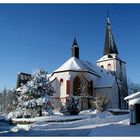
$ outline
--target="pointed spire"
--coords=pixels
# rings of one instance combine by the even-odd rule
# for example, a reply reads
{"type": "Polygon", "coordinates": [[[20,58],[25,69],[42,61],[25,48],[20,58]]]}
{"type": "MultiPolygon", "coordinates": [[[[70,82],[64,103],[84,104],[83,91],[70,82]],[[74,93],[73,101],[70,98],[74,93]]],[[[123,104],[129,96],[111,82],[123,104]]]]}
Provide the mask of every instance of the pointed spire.
{"type": "Polygon", "coordinates": [[[107,25],[110,25],[110,20],[108,16],[107,19],[107,25]]]}
{"type": "Polygon", "coordinates": [[[78,47],[78,42],[77,44],[76,36],[75,39],[74,39],[72,47],[78,47]]]}
{"type": "Polygon", "coordinates": [[[75,57],[79,59],[79,49],[78,44],[76,39],[75,37],[72,47],[72,57],[75,57]]]}
{"type": "Polygon", "coordinates": [[[106,31],[105,41],[104,54],[102,55],[113,54],[118,54],[118,52],[116,44],[111,30],[110,20],[108,16],[107,18],[107,22],[106,31]]]}

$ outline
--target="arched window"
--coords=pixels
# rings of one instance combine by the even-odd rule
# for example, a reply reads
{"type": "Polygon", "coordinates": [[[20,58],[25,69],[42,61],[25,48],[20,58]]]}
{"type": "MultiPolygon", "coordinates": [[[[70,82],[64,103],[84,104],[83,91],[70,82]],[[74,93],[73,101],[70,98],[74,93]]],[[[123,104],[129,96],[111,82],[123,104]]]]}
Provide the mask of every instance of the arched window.
{"type": "Polygon", "coordinates": [[[88,94],[89,96],[93,96],[93,81],[91,80],[89,81],[88,82],[88,94]]]}
{"type": "Polygon", "coordinates": [[[113,58],[112,55],[108,55],[108,58],[113,58]]]}
{"type": "Polygon", "coordinates": [[[73,95],[76,96],[80,96],[81,92],[81,80],[78,76],[74,78],[76,79],[73,80],[73,95]]]}
{"type": "Polygon", "coordinates": [[[101,68],[104,68],[103,64],[102,66],[101,64],[101,68]]]}
{"type": "Polygon", "coordinates": [[[108,64],[108,70],[111,70],[112,67],[111,64],[108,64]]]}

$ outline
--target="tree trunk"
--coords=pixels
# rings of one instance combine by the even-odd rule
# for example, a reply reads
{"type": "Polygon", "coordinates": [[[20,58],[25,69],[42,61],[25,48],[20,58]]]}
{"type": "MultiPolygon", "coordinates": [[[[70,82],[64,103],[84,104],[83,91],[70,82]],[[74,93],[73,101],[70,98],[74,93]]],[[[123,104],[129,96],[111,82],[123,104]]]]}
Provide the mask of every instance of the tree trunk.
{"type": "Polygon", "coordinates": [[[43,107],[39,106],[39,116],[42,116],[42,108],[43,107]]]}

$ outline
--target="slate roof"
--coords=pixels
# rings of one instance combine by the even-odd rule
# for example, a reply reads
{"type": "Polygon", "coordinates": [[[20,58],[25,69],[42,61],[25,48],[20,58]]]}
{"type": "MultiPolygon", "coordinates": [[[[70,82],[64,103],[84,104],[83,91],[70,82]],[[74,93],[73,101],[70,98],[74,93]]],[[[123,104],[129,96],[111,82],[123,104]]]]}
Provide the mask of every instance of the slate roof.
{"type": "Polygon", "coordinates": [[[116,45],[112,31],[111,32],[111,27],[109,17],[107,17],[107,24],[106,28],[105,43],[104,51],[103,55],[112,54],[118,54],[117,46],[116,45]]]}

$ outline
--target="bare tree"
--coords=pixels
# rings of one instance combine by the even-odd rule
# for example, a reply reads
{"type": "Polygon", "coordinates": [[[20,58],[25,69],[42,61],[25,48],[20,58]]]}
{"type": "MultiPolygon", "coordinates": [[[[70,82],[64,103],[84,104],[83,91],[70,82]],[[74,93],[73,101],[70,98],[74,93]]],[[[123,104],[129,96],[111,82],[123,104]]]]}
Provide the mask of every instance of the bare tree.
{"type": "Polygon", "coordinates": [[[19,94],[17,93],[15,88],[13,89],[8,91],[7,94],[5,102],[6,102],[5,113],[7,114],[11,112],[15,111],[16,108],[18,104],[18,100],[19,94]]]}
{"type": "Polygon", "coordinates": [[[95,108],[95,110],[96,108],[98,112],[103,112],[105,110],[109,100],[108,99],[105,95],[97,95],[91,102],[91,103],[95,108]]]}
{"type": "Polygon", "coordinates": [[[17,103],[18,96],[15,89],[9,90],[8,91],[5,87],[4,89],[0,94],[0,110],[1,114],[7,114],[15,110],[18,102],[17,103]]]}
{"type": "Polygon", "coordinates": [[[129,79],[128,82],[128,95],[130,95],[139,91],[140,91],[140,84],[136,83],[133,81],[129,79]]]}

